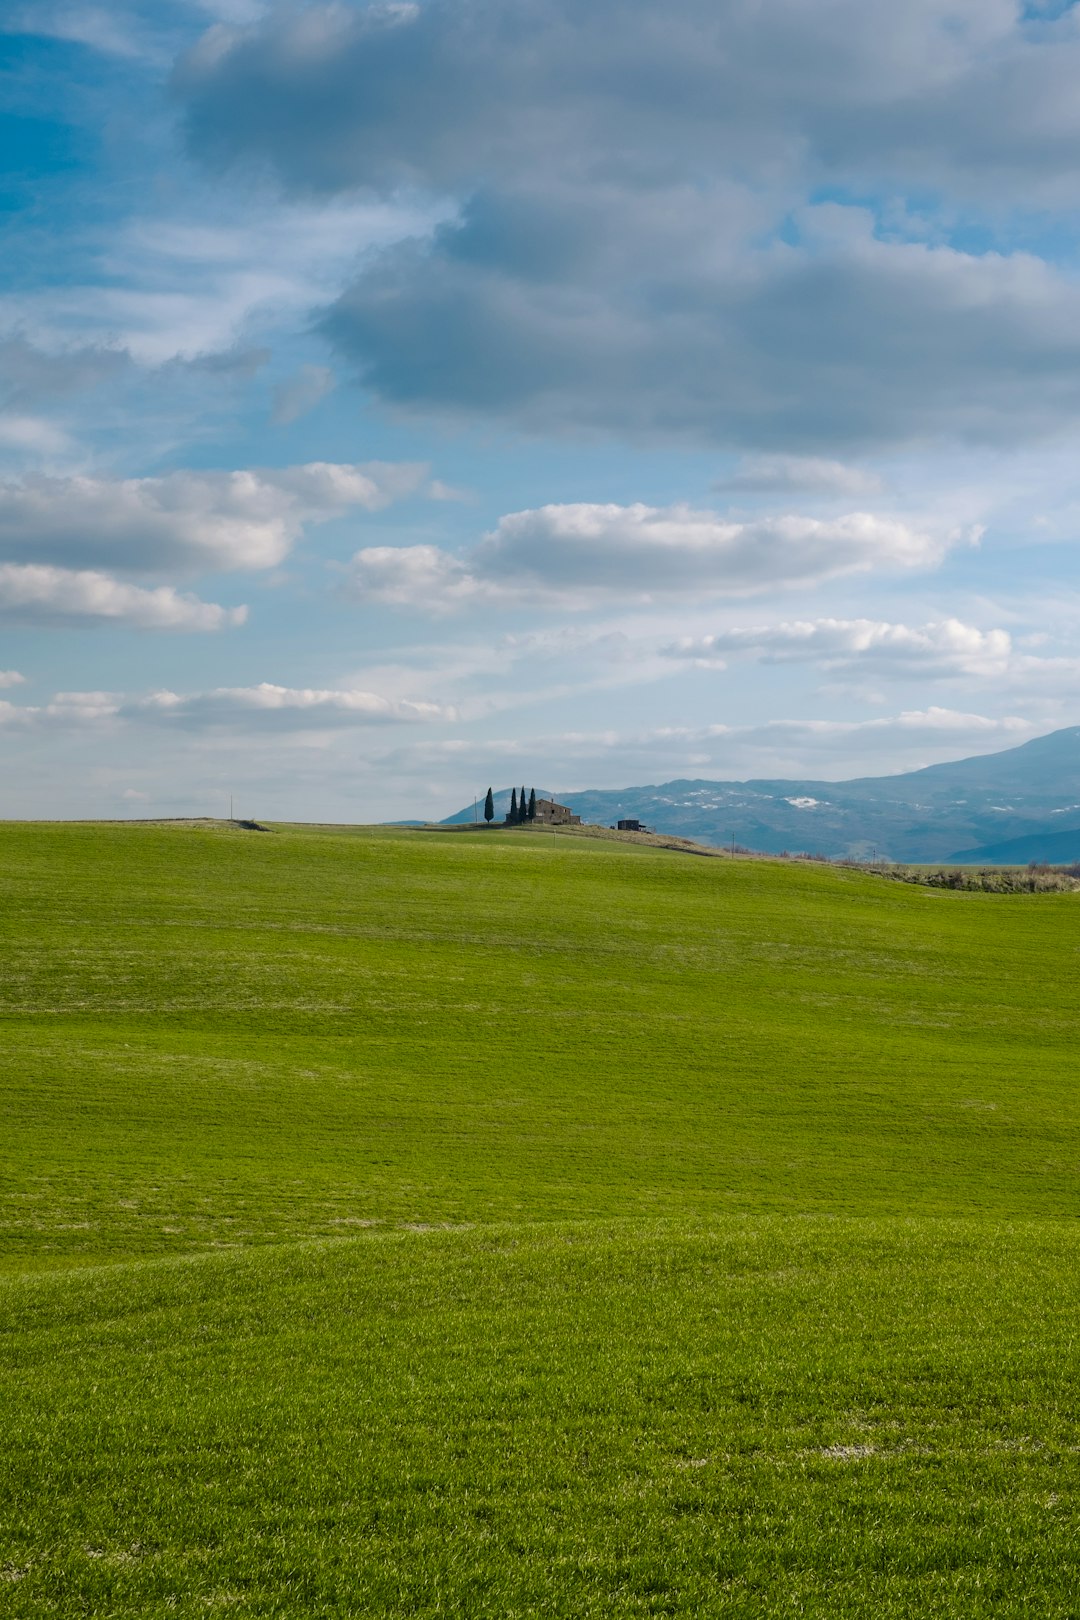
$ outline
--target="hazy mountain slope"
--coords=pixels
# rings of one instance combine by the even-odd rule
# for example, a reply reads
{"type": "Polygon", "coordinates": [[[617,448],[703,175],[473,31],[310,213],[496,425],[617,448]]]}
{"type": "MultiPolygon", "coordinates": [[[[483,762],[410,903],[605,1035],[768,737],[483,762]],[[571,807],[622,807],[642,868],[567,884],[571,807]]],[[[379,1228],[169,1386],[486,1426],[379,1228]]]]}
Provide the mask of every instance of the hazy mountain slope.
{"type": "Polygon", "coordinates": [[[1001,842],[958,851],[948,858],[951,863],[966,865],[1022,865],[1035,861],[1067,865],[1080,860],[1080,827],[1064,830],[1049,829],[1001,842]]]}
{"type": "MultiPolygon", "coordinates": [[[[958,850],[975,850],[1044,832],[1058,834],[1061,816],[1080,817],[1080,728],[1072,726],[1011,749],[892,776],[836,782],[813,780],[753,780],[741,782],[686,780],[614,790],[589,790],[561,795],[585,820],[609,825],[622,816],[638,817],[658,830],[720,844],[730,840],[765,851],[806,850],[831,855],[879,856],[908,861],[947,860],[958,850]]],[[[448,820],[458,822],[472,819],[472,806],[448,820]]],[[[510,796],[507,789],[497,796],[500,816],[510,796]]]]}

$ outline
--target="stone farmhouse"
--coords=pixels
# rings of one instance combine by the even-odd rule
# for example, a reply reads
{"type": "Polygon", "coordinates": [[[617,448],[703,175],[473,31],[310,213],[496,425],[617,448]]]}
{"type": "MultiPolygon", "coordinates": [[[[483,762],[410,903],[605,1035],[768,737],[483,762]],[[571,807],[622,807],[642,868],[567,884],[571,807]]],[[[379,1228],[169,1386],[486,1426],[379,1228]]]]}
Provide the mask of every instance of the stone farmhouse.
{"type": "Polygon", "coordinates": [[[535,818],[530,818],[529,825],[573,826],[582,824],[580,816],[573,813],[568,807],[550,799],[537,798],[535,818]]]}

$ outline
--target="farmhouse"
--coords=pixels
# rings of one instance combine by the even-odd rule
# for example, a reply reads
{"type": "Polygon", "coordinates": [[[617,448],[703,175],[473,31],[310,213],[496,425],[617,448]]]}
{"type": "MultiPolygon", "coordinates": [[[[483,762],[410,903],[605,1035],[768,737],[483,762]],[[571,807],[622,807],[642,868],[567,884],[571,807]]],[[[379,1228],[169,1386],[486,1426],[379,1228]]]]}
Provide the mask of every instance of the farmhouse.
{"type": "Polygon", "coordinates": [[[581,817],[575,814],[566,806],[558,803],[551,799],[537,798],[536,803],[535,823],[553,825],[581,825],[581,817]]]}

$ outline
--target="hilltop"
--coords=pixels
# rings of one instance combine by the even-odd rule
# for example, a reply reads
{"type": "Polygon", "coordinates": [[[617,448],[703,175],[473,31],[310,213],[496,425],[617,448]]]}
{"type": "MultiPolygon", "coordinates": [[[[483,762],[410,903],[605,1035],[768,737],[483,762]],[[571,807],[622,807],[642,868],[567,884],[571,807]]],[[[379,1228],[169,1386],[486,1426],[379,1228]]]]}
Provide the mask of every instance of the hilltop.
{"type": "MultiPolygon", "coordinates": [[[[1066,728],[1011,749],[891,776],[841,781],[767,779],[740,781],[677,780],[657,785],[563,793],[561,797],[583,820],[608,825],[624,817],[635,817],[662,832],[719,845],[732,841],[764,852],[807,851],[833,857],[880,858],[906,862],[967,861],[978,864],[998,858],[985,848],[1025,838],[1023,859],[1080,860],[1080,728],[1066,728]]],[[[471,807],[449,818],[447,825],[472,820],[471,807]]]]}

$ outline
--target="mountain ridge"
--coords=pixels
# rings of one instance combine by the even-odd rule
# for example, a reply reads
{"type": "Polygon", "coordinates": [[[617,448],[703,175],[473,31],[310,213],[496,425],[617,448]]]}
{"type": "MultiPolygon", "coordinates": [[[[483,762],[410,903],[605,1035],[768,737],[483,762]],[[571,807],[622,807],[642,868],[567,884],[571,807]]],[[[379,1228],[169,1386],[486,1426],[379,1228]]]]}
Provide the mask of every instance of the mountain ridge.
{"type": "MultiPolygon", "coordinates": [[[[1012,748],[880,777],[861,777],[833,783],[819,779],[752,778],[743,780],[680,779],[658,784],[564,793],[558,796],[586,821],[610,825],[620,818],[635,817],[658,831],[717,845],[732,841],[767,853],[808,852],[834,857],[879,858],[910,862],[993,863],[987,851],[1021,838],[1032,841],[1032,853],[1023,859],[1080,860],[1080,727],[1071,725],[1012,748]],[[1052,838],[1055,853],[1043,855],[1039,849],[1052,838]]],[[[473,821],[472,805],[443,821],[446,826],[473,821]]],[[[494,795],[500,821],[511,796],[509,788],[494,795]]]]}

